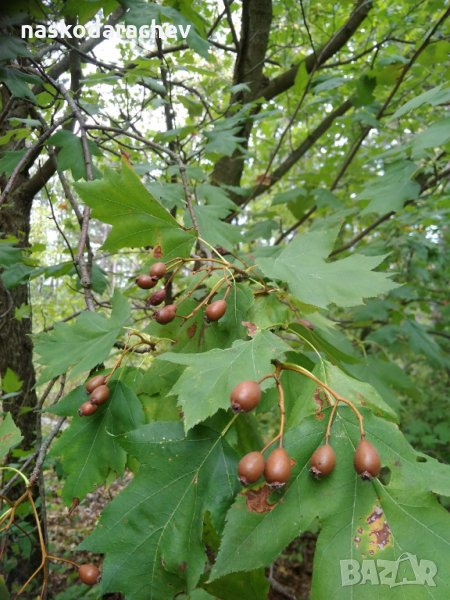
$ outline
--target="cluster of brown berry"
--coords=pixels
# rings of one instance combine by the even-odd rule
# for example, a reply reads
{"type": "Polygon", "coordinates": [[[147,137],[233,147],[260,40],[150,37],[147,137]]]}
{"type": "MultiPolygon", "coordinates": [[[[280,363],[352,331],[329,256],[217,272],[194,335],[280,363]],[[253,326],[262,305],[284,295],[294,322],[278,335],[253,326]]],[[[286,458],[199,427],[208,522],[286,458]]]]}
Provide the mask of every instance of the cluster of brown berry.
{"type": "Polygon", "coordinates": [[[110,395],[110,391],[107,382],[107,376],[101,375],[97,375],[88,380],[85,385],[86,391],[90,394],[89,399],[80,406],[78,410],[79,416],[90,416],[96,412],[99,406],[107,402],[110,395]]]}
{"type": "MultiPolygon", "coordinates": [[[[260,451],[253,451],[243,456],[238,465],[238,477],[243,486],[255,483],[263,476],[267,483],[274,489],[278,489],[288,482],[291,476],[292,468],[295,462],[283,447],[284,409],[284,398],[279,378],[277,374],[274,377],[278,387],[281,418],[280,433],[260,451]],[[277,440],[280,446],[272,451],[266,460],[263,453],[277,440]]],[[[377,450],[366,438],[362,429],[360,440],[354,454],[354,468],[363,480],[371,480],[379,475],[381,468],[381,461],[377,450]]],[[[252,411],[261,401],[261,390],[260,383],[256,381],[243,381],[233,388],[230,398],[232,411],[236,413],[252,411]]],[[[317,448],[310,458],[310,470],[313,476],[320,479],[328,475],[334,470],[336,463],[336,453],[329,443],[328,438],[334,411],[332,411],[325,439],[325,443],[317,448]]]]}
{"type": "MultiPolygon", "coordinates": [[[[363,480],[371,480],[379,475],[381,468],[381,460],[377,450],[372,444],[365,439],[360,439],[354,455],[354,468],[363,480]]],[[[326,443],[318,447],[311,457],[310,462],[310,469],[312,474],[318,479],[329,475],[334,469],[336,462],[336,454],[332,447],[326,443]]]]}
{"type": "MultiPolygon", "coordinates": [[[[240,461],[238,465],[238,478],[243,485],[248,485],[257,481],[264,475],[265,480],[272,488],[277,489],[281,487],[290,479],[293,462],[286,451],[282,446],[282,438],[280,438],[280,446],[271,452],[267,460],[264,459],[263,452],[253,451],[245,455],[240,461]]],[[[250,411],[258,405],[261,399],[261,388],[259,383],[255,381],[243,381],[234,387],[231,393],[230,399],[232,411],[236,413],[250,411]]]]}
{"type": "MultiPolygon", "coordinates": [[[[165,263],[161,262],[157,262],[150,266],[149,274],[142,274],[136,278],[136,284],[142,289],[148,290],[154,288],[160,279],[164,277],[167,271],[165,263]]],[[[175,305],[171,304],[165,306],[154,313],[154,317],[157,322],[161,324],[165,324],[170,322],[176,317],[176,309],[175,305]]],[[[160,305],[165,301],[167,294],[166,286],[152,293],[147,300],[147,305],[155,307],[160,305]]]]}
{"type": "MultiPolygon", "coordinates": [[[[136,278],[136,284],[142,289],[148,290],[156,286],[159,280],[167,274],[167,265],[161,261],[153,264],[150,268],[149,274],[142,274],[136,278]]],[[[207,323],[217,321],[224,315],[227,309],[227,303],[225,299],[221,299],[208,304],[205,310],[204,318],[207,323]]],[[[153,317],[157,323],[164,325],[173,321],[177,315],[176,304],[168,304],[153,313],[153,317]]],[[[147,300],[146,304],[150,306],[158,306],[163,303],[167,295],[167,289],[165,287],[152,293],[147,300]]]]}

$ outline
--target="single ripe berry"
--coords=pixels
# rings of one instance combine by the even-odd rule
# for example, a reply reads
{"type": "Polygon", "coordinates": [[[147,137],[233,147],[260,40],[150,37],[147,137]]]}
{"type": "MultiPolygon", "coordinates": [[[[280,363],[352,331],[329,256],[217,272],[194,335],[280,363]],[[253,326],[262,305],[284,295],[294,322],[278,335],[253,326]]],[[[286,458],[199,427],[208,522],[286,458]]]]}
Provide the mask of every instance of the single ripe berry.
{"type": "Polygon", "coordinates": [[[165,274],[167,269],[165,263],[161,262],[158,262],[153,264],[150,268],[150,275],[158,279],[162,278],[165,274]]]}
{"type": "Polygon", "coordinates": [[[101,575],[99,570],[97,566],[91,563],[81,565],[78,569],[78,573],[81,581],[87,585],[93,586],[100,581],[101,575]]]}
{"type": "Polygon", "coordinates": [[[291,460],[287,452],[284,448],[276,448],[269,456],[265,464],[264,476],[268,484],[275,489],[282,487],[289,479],[291,475],[291,460]]]}
{"type": "Polygon", "coordinates": [[[334,469],[336,461],[336,455],[334,449],[329,444],[325,444],[318,447],[312,455],[310,461],[310,469],[312,474],[318,479],[329,475],[334,469]]]}
{"type": "Polygon", "coordinates": [[[227,309],[227,304],[225,300],[221,299],[211,303],[206,307],[205,312],[205,319],[207,322],[218,321],[225,313],[227,309]]]}
{"type": "Polygon", "coordinates": [[[90,416],[94,413],[95,413],[97,409],[97,405],[89,401],[86,401],[79,407],[78,411],[78,415],[81,416],[90,416]]]}
{"type": "Polygon", "coordinates": [[[175,319],[176,315],[176,306],[172,304],[163,307],[154,314],[154,318],[158,324],[165,324],[169,323],[175,319]]]}
{"type": "Polygon", "coordinates": [[[354,465],[356,472],[360,475],[363,480],[370,480],[378,476],[381,469],[381,461],[377,450],[371,443],[364,439],[361,439],[356,449],[354,456],[354,465]]]}
{"type": "Polygon", "coordinates": [[[261,397],[261,389],[258,383],[254,381],[243,381],[233,388],[230,399],[233,412],[247,412],[253,409],[259,404],[261,397]]]}
{"type": "Polygon", "coordinates": [[[165,300],[166,296],[166,289],[164,288],[155,292],[148,298],[147,303],[148,304],[152,306],[156,306],[160,304],[165,300]]]}
{"type": "Polygon", "coordinates": [[[85,385],[86,390],[88,393],[92,393],[96,388],[104,384],[106,379],[104,375],[97,375],[88,380],[85,385]]]}
{"type": "Polygon", "coordinates": [[[238,465],[238,478],[242,485],[247,485],[255,482],[263,475],[265,463],[263,455],[256,450],[245,455],[240,461],[238,465]]]}
{"type": "Polygon", "coordinates": [[[90,402],[96,405],[101,405],[105,403],[109,399],[110,393],[109,389],[107,385],[101,385],[92,392],[90,396],[90,402]]]}
{"type": "Polygon", "coordinates": [[[135,281],[138,286],[142,289],[150,289],[154,287],[157,283],[158,279],[153,277],[150,275],[144,274],[139,276],[138,276],[135,281]]]}

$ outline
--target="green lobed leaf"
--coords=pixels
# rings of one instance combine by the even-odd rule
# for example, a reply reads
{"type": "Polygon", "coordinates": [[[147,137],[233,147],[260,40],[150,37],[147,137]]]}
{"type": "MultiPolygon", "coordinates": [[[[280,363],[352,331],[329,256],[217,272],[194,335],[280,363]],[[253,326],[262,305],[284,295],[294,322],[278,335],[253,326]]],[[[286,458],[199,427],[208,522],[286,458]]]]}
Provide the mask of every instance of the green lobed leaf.
{"type": "Polygon", "coordinates": [[[82,543],[81,548],[105,554],[102,571],[103,592],[121,591],[128,600],[171,600],[179,592],[192,590],[196,585],[204,569],[206,555],[202,540],[204,513],[209,511],[216,528],[221,528],[226,510],[232,501],[238,485],[235,473],[237,461],[234,453],[220,434],[203,427],[194,429],[185,439],[181,423],[158,422],[146,425],[123,436],[120,441],[124,449],[142,463],[133,481],[103,511],[98,528],[82,543]]]}
{"type": "MultiPolygon", "coordinates": [[[[76,180],[83,178],[87,179],[86,172],[86,167],[81,138],[70,131],[62,129],[49,138],[49,144],[56,146],[60,149],[56,156],[59,169],[63,171],[70,169],[73,177],[76,180]]],[[[91,154],[97,155],[101,154],[97,146],[92,141],[88,141],[91,154]]]]}
{"type": "Polygon", "coordinates": [[[383,256],[368,256],[360,254],[353,254],[343,259],[332,262],[325,262],[335,243],[337,231],[318,230],[296,235],[279,254],[270,258],[257,258],[256,263],[267,277],[287,283],[291,291],[301,302],[321,307],[325,307],[333,303],[339,306],[355,306],[363,303],[364,298],[373,297],[391,290],[398,286],[387,274],[373,271],[383,260],[383,256]]]}
{"type": "Polygon", "coordinates": [[[93,209],[93,216],[106,223],[110,223],[113,227],[103,247],[109,250],[115,250],[126,247],[138,247],[150,245],[161,245],[165,260],[171,257],[181,257],[188,256],[194,242],[194,233],[183,230],[176,220],[150,193],[129,165],[125,162],[120,173],[110,169],[105,172],[104,179],[80,183],[75,186],[83,201],[93,209]]]}
{"type": "Polygon", "coordinates": [[[194,209],[197,220],[200,236],[210,244],[216,246],[221,246],[227,248],[231,248],[242,240],[241,231],[239,227],[223,221],[229,212],[227,209],[219,206],[197,206],[194,209]]]}
{"type": "Polygon", "coordinates": [[[331,446],[336,450],[337,460],[335,470],[323,480],[315,480],[309,472],[309,460],[312,453],[324,440],[325,424],[311,417],[286,435],[285,447],[296,462],[291,480],[281,502],[276,503],[271,511],[261,514],[247,511],[244,494],[240,496],[228,514],[221,547],[211,577],[211,581],[233,572],[250,570],[269,564],[291,540],[318,520],[320,528],[313,574],[312,600],[335,598],[339,600],[354,600],[379,599],[389,588],[389,598],[404,599],[405,589],[363,585],[342,586],[340,560],[375,558],[396,561],[406,552],[416,554],[418,558],[434,561],[437,567],[436,588],[412,586],[407,598],[425,599],[430,597],[441,600],[447,599],[450,588],[450,575],[445,565],[449,550],[450,526],[447,512],[430,492],[448,495],[450,491],[449,467],[414,451],[394,424],[382,420],[364,411],[367,439],[377,447],[384,468],[389,475],[385,483],[378,479],[369,482],[360,480],[353,468],[352,461],[359,434],[356,420],[347,408],[339,408],[332,430],[331,446]]]}
{"type": "Polygon", "coordinates": [[[361,199],[369,200],[369,204],[361,211],[361,214],[368,214],[372,213],[383,214],[401,209],[405,201],[417,198],[420,191],[420,185],[412,178],[418,167],[412,161],[398,161],[387,166],[386,172],[380,177],[370,180],[357,197],[361,199]]]}
{"type": "Polygon", "coordinates": [[[7,151],[3,153],[0,159],[0,173],[9,176],[11,175],[15,168],[26,153],[26,150],[17,150],[13,151],[7,151]]]}
{"type": "Polygon", "coordinates": [[[394,114],[389,119],[389,121],[394,120],[415,109],[425,104],[430,104],[434,106],[450,101],[450,88],[446,88],[442,89],[442,85],[438,85],[438,86],[424,92],[415,97],[396,110],[394,114]]]}
{"type": "Polygon", "coordinates": [[[229,574],[205,586],[208,591],[214,594],[213,598],[221,600],[261,600],[268,597],[269,589],[269,583],[268,579],[265,575],[264,569],[257,569],[250,572],[229,574]]]}
{"type": "Polygon", "coordinates": [[[240,129],[238,126],[230,129],[224,129],[220,127],[216,127],[211,131],[205,131],[204,134],[208,141],[205,147],[206,154],[212,157],[216,158],[220,156],[231,156],[238,147],[241,142],[245,141],[246,139],[235,134],[239,133],[240,129]]]}
{"type": "Polygon", "coordinates": [[[413,157],[421,157],[422,153],[425,149],[439,147],[447,144],[450,140],[450,116],[434,123],[424,131],[416,135],[412,144],[412,151],[413,157]]]}
{"type": "Polygon", "coordinates": [[[22,381],[18,375],[14,371],[8,367],[5,372],[1,377],[1,390],[7,393],[11,393],[18,392],[22,387],[22,381]]]}
{"type": "Polygon", "coordinates": [[[109,319],[100,314],[85,311],[70,324],[66,323],[56,323],[52,331],[35,335],[35,349],[44,368],[39,379],[39,383],[45,382],[63,373],[72,367],[72,376],[78,375],[92,368],[106,359],[117,338],[120,334],[124,325],[129,321],[130,311],[127,300],[116,290],[112,299],[112,311],[109,319]]]}
{"type": "Polygon", "coordinates": [[[113,381],[109,383],[110,391],[110,399],[89,417],[80,417],[77,413],[79,406],[89,398],[83,386],[76,389],[48,411],[54,414],[73,417],[72,422],[53,446],[50,455],[60,459],[66,478],[62,496],[68,505],[74,497],[83,499],[87,493],[91,492],[98,486],[104,483],[110,474],[122,475],[125,468],[127,456],[126,452],[118,442],[118,435],[137,428],[144,423],[144,414],[140,401],[132,390],[119,381],[113,381]]]}
{"type": "Polygon", "coordinates": [[[0,417],[0,463],[7,454],[11,448],[19,444],[22,439],[22,436],[20,430],[16,425],[10,413],[6,413],[4,417],[0,417]]]}
{"type": "Polygon", "coordinates": [[[272,371],[271,360],[275,358],[279,359],[291,348],[271,332],[263,331],[258,333],[248,341],[236,340],[230,349],[216,349],[197,354],[165,353],[157,359],[188,366],[170,392],[178,396],[178,404],[183,409],[185,427],[187,431],[200,422],[213,415],[221,408],[226,409],[230,406],[229,396],[233,387],[242,380],[255,380],[272,371]]]}
{"type": "Polygon", "coordinates": [[[374,414],[398,422],[398,415],[383,399],[376,389],[369,384],[349,376],[336,366],[325,361],[326,382],[335,390],[347,399],[359,406],[365,406],[371,409],[374,414]]]}

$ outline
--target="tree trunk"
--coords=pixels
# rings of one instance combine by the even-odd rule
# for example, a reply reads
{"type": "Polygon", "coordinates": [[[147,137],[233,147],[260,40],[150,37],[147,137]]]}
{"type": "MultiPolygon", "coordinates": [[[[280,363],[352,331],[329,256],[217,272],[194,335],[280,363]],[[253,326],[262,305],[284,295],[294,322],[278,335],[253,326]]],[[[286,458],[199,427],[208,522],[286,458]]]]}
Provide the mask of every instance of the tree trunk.
{"type": "MultiPolygon", "coordinates": [[[[9,367],[20,379],[23,385],[16,396],[3,401],[3,410],[11,413],[16,425],[20,428],[23,438],[20,448],[26,451],[32,451],[35,445],[38,421],[35,411],[37,404],[37,397],[35,387],[35,373],[33,363],[33,346],[31,338],[32,328],[32,318],[15,319],[15,309],[29,304],[29,289],[27,284],[7,290],[0,279],[0,302],[2,317],[0,325],[0,373],[3,377],[9,367]]],[[[17,236],[21,247],[29,246],[30,216],[32,199],[23,195],[19,187],[10,196],[8,206],[4,206],[0,212],[0,230],[4,236],[17,236]]],[[[32,539],[33,547],[27,560],[21,555],[17,557],[20,562],[7,576],[8,587],[11,591],[14,585],[23,584],[39,565],[41,560],[40,548],[37,539],[32,539]]],[[[21,481],[7,495],[13,500],[24,492],[21,481]]],[[[35,529],[34,517],[30,514],[26,520],[30,528],[35,529]]],[[[12,542],[16,532],[13,527],[9,541],[12,542]]]]}

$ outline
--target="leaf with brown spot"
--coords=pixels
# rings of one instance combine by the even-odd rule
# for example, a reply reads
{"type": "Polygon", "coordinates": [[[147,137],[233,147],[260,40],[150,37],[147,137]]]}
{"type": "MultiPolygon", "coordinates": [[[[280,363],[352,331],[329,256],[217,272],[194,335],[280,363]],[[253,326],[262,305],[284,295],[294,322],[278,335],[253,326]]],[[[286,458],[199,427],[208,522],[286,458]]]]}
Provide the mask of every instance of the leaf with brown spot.
{"type": "Polygon", "coordinates": [[[163,257],[163,251],[161,245],[156,245],[153,249],[152,254],[155,259],[159,259],[163,257]]]}
{"type": "Polygon", "coordinates": [[[273,489],[265,483],[263,486],[257,489],[249,490],[245,492],[246,498],[246,504],[247,508],[250,512],[261,513],[266,513],[272,511],[275,507],[277,503],[270,503],[269,500],[270,497],[273,493],[273,489]]]}
{"type": "MultiPolygon", "coordinates": [[[[234,571],[247,571],[270,564],[291,541],[317,524],[320,528],[316,549],[310,600],[378,600],[385,596],[387,588],[376,585],[342,586],[340,561],[348,559],[357,560],[359,564],[371,557],[396,563],[404,552],[409,552],[421,559],[433,561],[437,566],[436,587],[413,586],[419,595],[411,595],[411,586],[406,590],[399,587],[388,590],[389,600],[415,599],[449,600],[450,573],[447,567],[450,544],[450,518],[432,492],[450,496],[450,468],[430,458],[425,463],[417,462],[417,454],[393,423],[373,416],[367,409],[362,409],[367,437],[378,449],[383,464],[393,472],[387,486],[378,479],[363,482],[352,467],[353,452],[360,438],[357,420],[347,406],[339,406],[333,426],[330,442],[337,455],[336,467],[329,477],[318,481],[309,473],[309,461],[312,454],[324,441],[325,422],[318,421],[313,414],[285,434],[284,446],[297,463],[281,500],[268,512],[249,512],[246,500],[240,497],[229,511],[221,545],[211,577],[215,579],[234,571]],[[400,460],[401,468],[392,468],[395,460],[400,460]]],[[[331,408],[322,411],[328,416],[331,408]]]]}
{"type": "Polygon", "coordinates": [[[254,323],[246,321],[242,321],[242,325],[247,328],[248,334],[251,337],[257,334],[258,329],[256,325],[254,323]]]}

